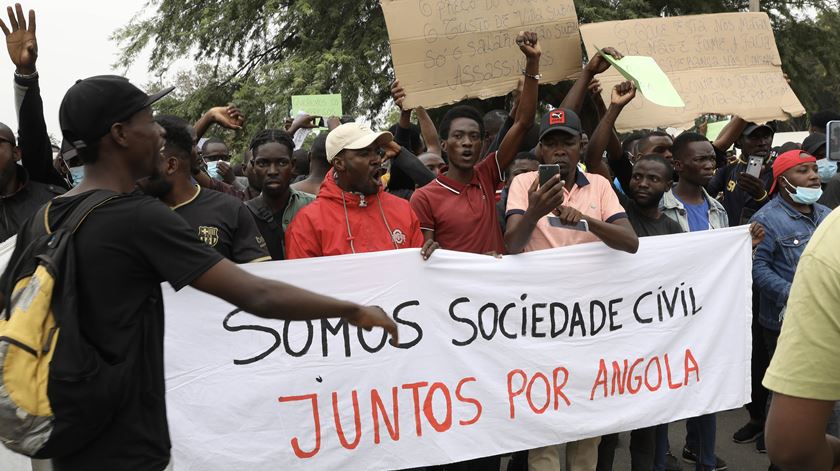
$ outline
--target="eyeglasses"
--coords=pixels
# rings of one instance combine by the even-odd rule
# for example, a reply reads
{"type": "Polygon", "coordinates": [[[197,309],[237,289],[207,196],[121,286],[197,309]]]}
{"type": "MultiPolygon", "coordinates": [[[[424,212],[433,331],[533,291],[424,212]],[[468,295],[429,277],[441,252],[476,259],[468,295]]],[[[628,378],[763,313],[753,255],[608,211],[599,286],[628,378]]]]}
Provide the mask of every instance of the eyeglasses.
{"type": "Polygon", "coordinates": [[[255,166],[261,168],[268,168],[275,165],[281,168],[285,168],[291,164],[291,161],[288,159],[272,159],[258,158],[253,161],[255,166]]]}

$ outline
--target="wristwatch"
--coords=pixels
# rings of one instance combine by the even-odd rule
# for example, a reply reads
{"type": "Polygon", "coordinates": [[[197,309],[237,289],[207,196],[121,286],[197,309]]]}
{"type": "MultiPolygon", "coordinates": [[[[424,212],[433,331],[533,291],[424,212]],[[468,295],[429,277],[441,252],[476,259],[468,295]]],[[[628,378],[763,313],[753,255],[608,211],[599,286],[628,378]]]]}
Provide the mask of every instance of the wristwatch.
{"type": "Polygon", "coordinates": [[[539,81],[542,77],[539,73],[535,75],[528,74],[523,68],[522,73],[525,76],[539,81]]]}

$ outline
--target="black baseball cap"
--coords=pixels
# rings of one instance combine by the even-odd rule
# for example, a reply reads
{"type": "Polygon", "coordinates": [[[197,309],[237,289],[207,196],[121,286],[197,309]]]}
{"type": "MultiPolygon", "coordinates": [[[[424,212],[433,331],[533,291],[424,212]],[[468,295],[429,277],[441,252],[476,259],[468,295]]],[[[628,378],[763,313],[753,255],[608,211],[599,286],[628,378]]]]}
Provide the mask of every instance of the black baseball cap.
{"type": "Polygon", "coordinates": [[[762,128],[768,130],[771,134],[775,134],[775,129],[768,124],[763,124],[759,125],[754,122],[748,122],[741,135],[748,136],[757,130],[762,128]]]}
{"type": "Polygon", "coordinates": [[[108,133],[112,125],[125,120],[157,101],[172,91],[174,87],[167,88],[153,95],[147,94],[129,82],[127,78],[113,75],[100,75],[77,81],[66,93],[60,106],[59,115],[59,122],[64,139],[74,148],[81,149],[95,142],[108,133]]]}
{"type": "Polygon", "coordinates": [[[560,131],[577,136],[582,133],[582,129],[581,122],[577,114],[571,110],[563,108],[558,108],[551,110],[544,114],[540,129],[539,140],[541,140],[548,134],[556,131],[560,131]]]}
{"type": "Polygon", "coordinates": [[[814,155],[818,152],[820,148],[825,147],[827,143],[827,139],[825,134],[821,133],[813,133],[805,138],[802,144],[802,149],[810,155],[814,155]]]}

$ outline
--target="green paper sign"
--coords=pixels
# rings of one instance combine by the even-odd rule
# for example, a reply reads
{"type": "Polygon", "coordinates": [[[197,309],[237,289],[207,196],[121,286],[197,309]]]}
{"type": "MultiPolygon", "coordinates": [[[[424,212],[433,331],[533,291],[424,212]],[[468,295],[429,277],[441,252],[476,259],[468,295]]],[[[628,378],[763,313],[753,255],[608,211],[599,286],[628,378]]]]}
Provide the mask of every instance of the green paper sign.
{"type": "Polygon", "coordinates": [[[723,121],[715,122],[711,122],[707,124],[706,136],[710,141],[714,142],[717,137],[719,136],[723,129],[731,120],[725,120],[723,121]]]}
{"type": "Polygon", "coordinates": [[[621,59],[617,60],[605,53],[599,47],[599,53],[625,78],[632,81],[645,98],[655,104],[667,107],[682,107],[686,106],[679,94],[674,88],[669,78],[652,57],[644,56],[625,56],[621,59]]]}
{"type": "Polygon", "coordinates": [[[291,117],[296,116],[302,112],[314,116],[323,116],[325,119],[331,116],[342,117],[342,105],[341,94],[324,94],[322,95],[302,95],[292,96],[292,104],[291,117]]]}

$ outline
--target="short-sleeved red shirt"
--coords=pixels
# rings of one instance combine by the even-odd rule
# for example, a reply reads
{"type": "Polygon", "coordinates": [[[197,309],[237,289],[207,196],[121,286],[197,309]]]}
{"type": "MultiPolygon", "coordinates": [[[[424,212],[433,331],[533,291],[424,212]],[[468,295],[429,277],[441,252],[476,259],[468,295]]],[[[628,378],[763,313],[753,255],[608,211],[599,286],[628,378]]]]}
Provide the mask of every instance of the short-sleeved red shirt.
{"type": "Polygon", "coordinates": [[[438,242],[443,249],[482,254],[490,252],[504,253],[504,239],[499,225],[496,207],[496,189],[504,179],[494,152],[475,166],[473,178],[468,184],[463,184],[442,175],[430,183],[415,191],[411,199],[411,207],[419,218],[421,229],[434,231],[434,240],[438,242]]]}

